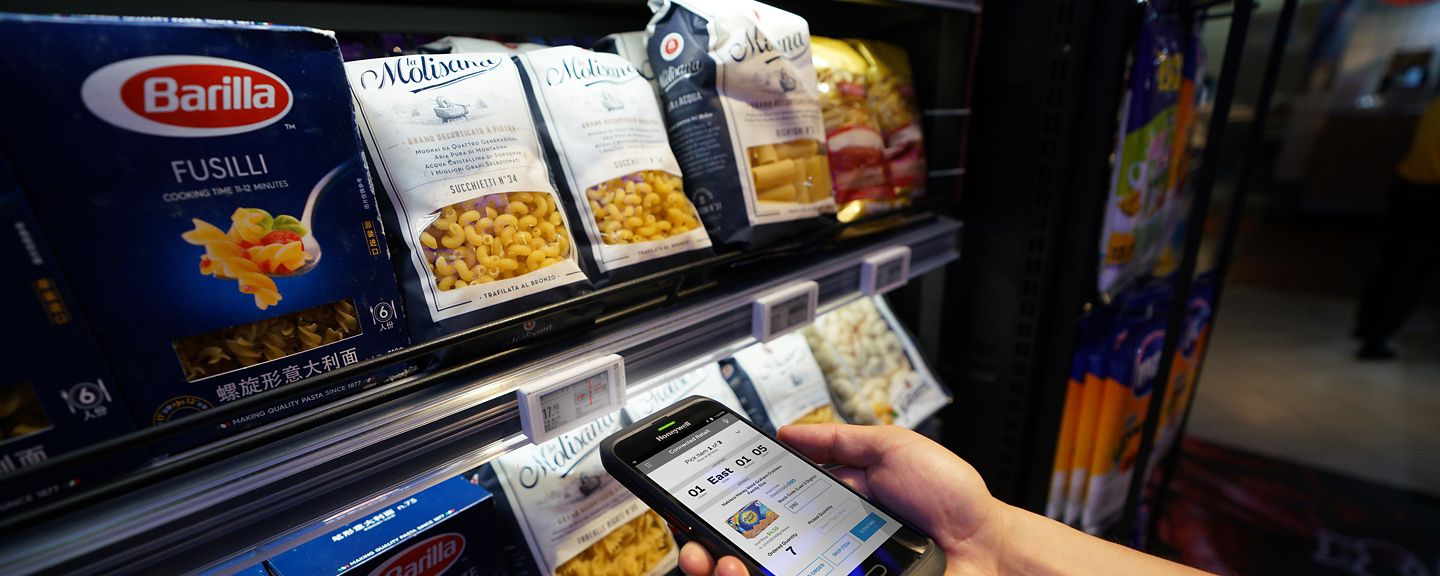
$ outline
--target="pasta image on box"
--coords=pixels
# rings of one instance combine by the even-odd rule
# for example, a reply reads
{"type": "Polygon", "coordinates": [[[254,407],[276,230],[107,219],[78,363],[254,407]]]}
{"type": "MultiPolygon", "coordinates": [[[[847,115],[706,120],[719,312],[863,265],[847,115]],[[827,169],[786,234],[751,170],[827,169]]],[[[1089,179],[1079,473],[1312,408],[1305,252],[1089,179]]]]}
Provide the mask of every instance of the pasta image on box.
{"type": "Polygon", "coordinates": [[[803,332],[845,419],[858,424],[893,424],[913,429],[948,403],[951,399],[927,367],[918,350],[880,296],[861,299],[821,315],[803,332]]]}
{"type": "Polygon", "coordinates": [[[868,92],[871,79],[866,61],[849,45],[841,40],[812,36],[812,50],[826,132],[827,152],[838,210],[836,218],[845,223],[863,215],[866,203],[894,201],[895,194],[888,175],[884,140],[877,122],[871,110],[868,92]]]}
{"type": "Polygon", "coordinates": [[[690,199],[686,196],[679,167],[669,145],[662,116],[648,84],[633,65],[617,55],[565,46],[532,51],[516,57],[527,77],[535,114],[560,187],[576,229],[583,264],[597,285],[660,271],[710,254],[710,240],[690,199]]]}
{"type": "MultiPolygon", "coordinates": [[[[135,426],[81,316],[76,300],[62,275],[49,245],[2,157],[0,162],[0,263],[7,272],[0,280],[0,296],[7,305],[7,328],[23,336],[0,348],[0,364],[6,367],[0,378],[0,478],[88,445],[133,431],[135,426]]],[[[135,451],[12,486],[0,493],[0,512],[11,513],[141,465],[144,453],[135,451]]]]}
{"type": "Polygon", "coordinates": [[[528,445],[504,455],[481,469],[479,479],[504,495],[503,502],[508,507],[513,523],[509,527],[511,573],[517,576],[659,576],[677,568],[678,548],[663,520],[604,470],[598,448],[600,441],[622,427],[618,410],[540,445],[528,445]]]}
{"type": "Polygon", "coordinates": [[[746,246],[764,244],[806,227],[824,225],[818,216],[835,211],[835,204],[826,152],[825,133],[807,22],[800,16],[751,0],[651,0],[654,16],[646,28],[648,57],[657,76],[670,137],[690,194],[714,242],[746,246]]]}
{"type": "MultiPolygon", "coordinates": [[[[18,81],[0,99],[10,110],[60,110],[64,113],[17,115],[0,139],[55,254],[135,419],[143,425],[158,424],[352,365],[405,346],[398,297],[373,194],[361,154],[336,41],[330,33],[306,28],[188,20],[0,16],[0,69],[18,81]]],[[[374,380],[362,377],[301,398],[285,399],[179,443],[273,419],[356,390],[374,380]]]]}
{"type": "Polygon", "coordinates": [[[386,192],[385,215],[399,241],[394,248],[406,258],[397,260],[413,338],[423,340],[567,298],[590,285],[578,262],[572,228],[550,174],[528,106],[519,68],[506,53],[466,53],[406,56],[347,62],[345,66],[366,145],[386,192]]]}

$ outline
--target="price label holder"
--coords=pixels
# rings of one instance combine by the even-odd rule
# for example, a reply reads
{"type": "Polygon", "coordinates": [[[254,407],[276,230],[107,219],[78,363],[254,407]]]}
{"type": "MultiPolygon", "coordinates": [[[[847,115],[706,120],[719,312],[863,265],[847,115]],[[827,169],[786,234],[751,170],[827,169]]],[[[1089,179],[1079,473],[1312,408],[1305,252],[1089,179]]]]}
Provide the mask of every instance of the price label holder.
{"type": "Polygon", "coordinates": [[[818,284],[814,281],[806,280],[796,282],[770,292],[757,298],[753,304],[752,313],[752,332],[755,339],[762,343],[769,342],[775,338],[803,327],[813,322],[818,304],[818,284]]]}
{"type": "Polygon", "coordinates": [[[870,296],[884,293],[904,285],[908,282],[910,265],[911,249],[907,246],[894,246],[877,252],[864,258],[861,267],[860,292],[865,295],[870,296]]]}
{"type": "Polygon", "coordinates": [[[624,405],[626,385],[623,358],[616,354],[609,354],[578,362],[573,365],[543,376],[531,383],[521,386],[517,392],[522,429],[531,442],[537,445],[606,414],[620,409],[624,405]]]}

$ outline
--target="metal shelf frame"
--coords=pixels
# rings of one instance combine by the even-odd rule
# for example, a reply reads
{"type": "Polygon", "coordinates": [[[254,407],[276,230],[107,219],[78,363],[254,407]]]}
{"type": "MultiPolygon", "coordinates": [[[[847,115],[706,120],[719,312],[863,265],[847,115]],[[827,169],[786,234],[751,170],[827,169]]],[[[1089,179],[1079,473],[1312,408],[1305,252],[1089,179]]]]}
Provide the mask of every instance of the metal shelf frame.
{"type": "MultiPolygon", "coordinates": [[[[367,513],[521,445],[515,390],[530,377],[596,354],[620,353],[635,394],[679,372],[751,344],[751,303],[761,294],[799,280],[819,282],[821,310],[828,310],[858,298],[861,260],[879,250],[903,244],[912,248],[911,278],[917,278],[959,258],[959,222],[943,216],[912,217],[900,227],[827,246],[819,258],[812,252],[774,256],[731,271],[722,284],[706,291],[624,317],[589,331],[565,333],[432,373],[416,375],[315,411],[322,412],[357,406],[364,408],[178,475],[155,479],[152,484],[13,533],[0,542],[0,565],[17,569],[16,574],[59,573],[230,573],[289,548],[354,515],[367,513]],[[387,399],[396,388],[413,391],[400,398],[387,399]]],[[[242,444],[272,428],[266,426],[230,440],[242,444]]]]}

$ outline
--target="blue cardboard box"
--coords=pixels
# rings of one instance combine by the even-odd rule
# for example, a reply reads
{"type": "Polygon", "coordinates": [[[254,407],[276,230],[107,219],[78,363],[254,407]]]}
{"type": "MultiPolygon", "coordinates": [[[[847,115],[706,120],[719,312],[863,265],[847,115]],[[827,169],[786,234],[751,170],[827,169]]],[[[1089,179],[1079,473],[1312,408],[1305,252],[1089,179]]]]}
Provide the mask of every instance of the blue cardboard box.
{"type": "Polygon", "coordinates": [[[277,555],[267,562],[270,571],[278,576],[338,576],[345,574],[436,576],[476,576],[505,573],[496,546],[498,525],[492,495],[482,487],[456,476],[376,513],[277,555]]]}
{"type": "MultiPolygon", "coordinates": [[[[0,72],[12,80],[0,103],[9,113],[0,142],[94,333],[100,349],[140,425],[157,424],[366,360],[406,345],[396,286],[358,138],[337,44],[331,33],[305,28],[177,19],[0,15],[0,72]]],[[[372,380],[357,380],[232,419],[220,428],[244,428],[354,391],[372,380]]],[[[224,433],[218,428],[186,440],[193,442],[224,433]]]]}
{"type": "MultiPolygon", "coordinates": [[[[0,279],[0,300],[6,303],[7,344],[0,350],[0,426],[0,477],[96,442],[135,430],[124,403],[115,395],[111,379],[49,247],[5,162],[0,158],[0,268],[7,271],[0,279]]],[[[0,512],[11,512],[93,482],[108,474],[116,474],[139,466],[143,461],[143,452],[112,456],[91,466],[41,477],[0,493],[0,512]]]]}

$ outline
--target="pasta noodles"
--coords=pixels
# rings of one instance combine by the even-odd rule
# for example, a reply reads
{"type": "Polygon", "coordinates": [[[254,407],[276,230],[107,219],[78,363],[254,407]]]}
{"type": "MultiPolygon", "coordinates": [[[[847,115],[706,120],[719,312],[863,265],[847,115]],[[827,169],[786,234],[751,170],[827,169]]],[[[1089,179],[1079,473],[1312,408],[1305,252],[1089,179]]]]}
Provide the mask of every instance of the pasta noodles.
{"type": "Polygon", "coordinates": [[[630,174],[595,185],[586,190],[586,197],[604,243],[610,245],[635,243],[658,240],[686,233],[699,227],[700,223],[694,207],[684,193],[681,178],[664,172],[648,170],[630,174]]]}
{"type": "Polygon", "coordinates": [[[833,408],[829,406],[821,406],[803,415],[789,424],[806,424],[825,423],[840,422],[833,408]]]}
{"type": "Polygon", "coordinates": [[[263,310],[278,303],[282,297],[272,276],[286,276],[304,268],[309,258],[304,248],[303,239],[309,232],[295,217],[284,215],[273,217],[264,210],[252,208],[238,208],[232,213],[230,229],[226,232],[199,218],[192,218],[193,229],[182,234],[182,238],[190,244],[203,247],[206,253],[201,256],[199,268],[201,274],[237,281],[240,292],[253,295],[257,308],[263,310]]]}
{"type": "Polygon", "coordinates": [[[833,195],[829,163],[820,143],[812,138],[752,147],[748,149],[752,176],[758,200],[762,202],[808,203],[820,201],[833,195]]]}
{"type": "Polygon", "coordinates": [[[445,291],[523,276],[569,258],[570,240],[560,208],[553,196],[539,191],[493,194],[444,207],[433,222],[419,235],[426,260],[438,289],[445,291]]]}
{"type": "Polygon", "coordinates": [[[22,383],[0,388],[0,440],[22,437],[51,427],[51,422],[46,415],[32,387],[28,384],[22,383]]]}
{"type": "Polygon", "coordinates": [[[662,519],[654,511],[647,511],[641,515],[618,527],[577,555],[557,567],[555,576],[629,576],[642,575],[653,571],[657,564],[674,550],[675,545],[662,519]]]}
{"type": "Polygon", "coordinates": [[[354,304],[348,299],[280,316],[181,339],[172,343],[187,380],[192,381],[267,361],[274,360],[349,338],[362,332],[354,304]]]}

